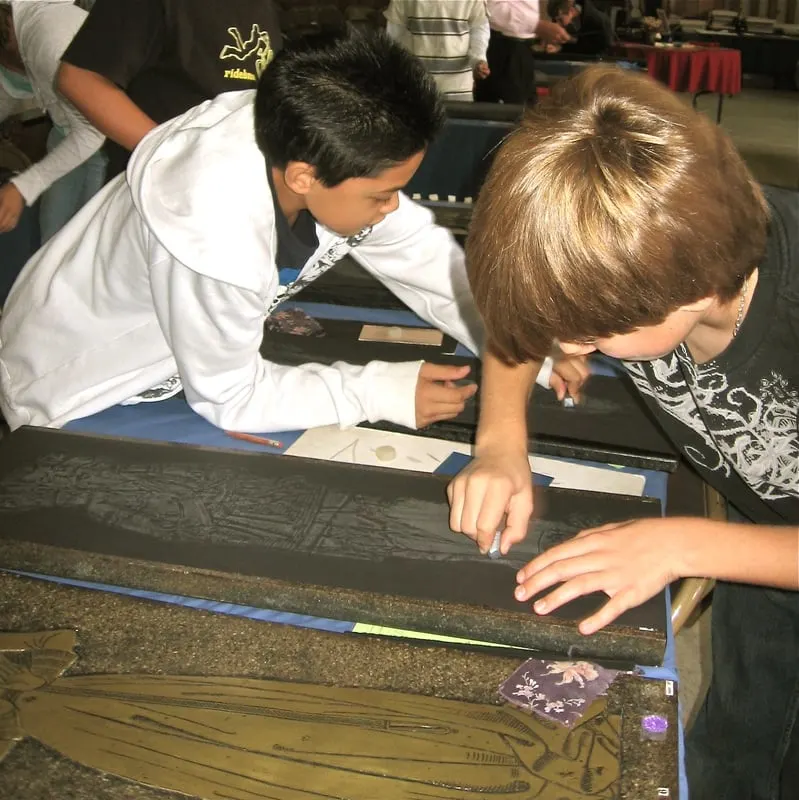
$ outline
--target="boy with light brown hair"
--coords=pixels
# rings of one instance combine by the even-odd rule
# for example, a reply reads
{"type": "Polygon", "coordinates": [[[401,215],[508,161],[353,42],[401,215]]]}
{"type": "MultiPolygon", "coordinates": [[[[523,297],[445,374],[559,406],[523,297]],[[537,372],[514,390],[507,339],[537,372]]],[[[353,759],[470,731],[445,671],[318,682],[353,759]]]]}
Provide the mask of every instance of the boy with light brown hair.
{"type": "Polygon", "coordinates": [[[538,362],[556,346],[567,354],[603,353],[621,360],[662,425],[705,480],[725,495],[731,508],[730,522],[680,517],[633,521],[590,530],[538,557],[519,572],[515,598],[524,602],[557,585],[533,606],[541,615],[580,595],[603,590],[611,599],[580,626],[589,635],[682,576],[705,576],[717,579],[713,603],[713,683],[686,745],[691,800],[789,800],[799,791],[799,361],[799,194],[759,188],[724,132],[664,87],[645,77],[599,65],[564,83],[521,124],[500,149],[476,207],[467,247],[470,283],[489,338],[475,461],[450,484],[451,524],[487,549],[504,516],[503,553],[523,538],[533,506],[525,449],[527,397],[538,362]]]}

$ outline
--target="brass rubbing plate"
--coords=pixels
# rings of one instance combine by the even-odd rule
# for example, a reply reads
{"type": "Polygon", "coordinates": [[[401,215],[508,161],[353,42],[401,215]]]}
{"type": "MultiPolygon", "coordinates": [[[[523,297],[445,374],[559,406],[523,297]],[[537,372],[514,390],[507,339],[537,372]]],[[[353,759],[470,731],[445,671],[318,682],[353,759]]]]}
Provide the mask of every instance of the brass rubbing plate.
{"type": "Polygon", "coordinates": [[[578,726],[570,730],[496,702],[496,684],[519,662],[509,658],[266,624],[0,575],[0,595],[10,600],[0,611],[0,666],[0,796],[42,800],[56,798],[159,800],[185,794],[208,800],[377,800],[448,800],[486,797],[495,800],[578,800],[676,796],[676,701],[665,695],[662,683],[626,675],[612,686],[607,698],[596,701],[578,726]],[[673,725],[666,743],[639,742],[640,714],[663,713],[673,725]]]}

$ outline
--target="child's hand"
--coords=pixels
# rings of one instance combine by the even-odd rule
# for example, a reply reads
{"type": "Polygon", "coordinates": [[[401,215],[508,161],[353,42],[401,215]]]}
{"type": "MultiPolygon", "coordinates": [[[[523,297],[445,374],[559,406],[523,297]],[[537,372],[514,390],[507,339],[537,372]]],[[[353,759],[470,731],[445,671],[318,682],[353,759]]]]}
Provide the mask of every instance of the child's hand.
{"type": "Polygon", "coordinates": [[[486,60],[481,60],[475,64],[473,69],[474,75],[477,80],[481,80],[487,78],[490,74],[490,69],[488,64],[486,60]]]}
{"type": "Polygon", "coordinates": [[[455,382],[464,379],[470,371],[470,366],[441,365],[425,362],[422,366],[419,374],[416,391],[416,419],[417,427],[421,428],[438,421],[454,418],[463,411],[466,401],[476,393],[477,385],[473,383],[458,387],[455,382]]]}
{"type": "Polygon", "coordinates": [[[543,553],[520,570],[517,575],[516,599],[523,601],[556,584],[563,584],[533,605],[536,613],[545,614],[578,597],[596,591],[604,592],[611,598],[600,610],[580,623],[579,629],[582,634],[589,635],[609,624],[625,611],[646,601],[678,577],[676,563],[682,544],[682,536],[687,520],[674,518],[660,518],[610,524],[583,531],[574,538],[543,553]]]}
{"type": "Polygon", "coordinates": [[[554,360],[549,386],[556,394],[561,402],[567,395],[573,398],[575,402],[579,402],[581,388],[590,376],[590,368],[586,356],[580,355],[576,356],[562,356],[554,360]]]}
{"type": "Polygon", "coordinates": [[[497,530],[503,530],[499,548],[504,556],[512,545],[523,540],[527,533],[529,520],[533,509],[532,475],[525,447],[511,450],[496,448],[483,450],[449,485],[447,491],[451,507],[450,516],[450,526],[454,531],[463,533],[475,540],[483,554],[489,550],[497,530]]]}
{"type": "Polygon", "coordinates": [[[13,183],[8,183],[0,188],[0,233],[8,232],[12,230],[17,226],[20,217],[25,207],[25,200],[17,188],[13,183]]]}

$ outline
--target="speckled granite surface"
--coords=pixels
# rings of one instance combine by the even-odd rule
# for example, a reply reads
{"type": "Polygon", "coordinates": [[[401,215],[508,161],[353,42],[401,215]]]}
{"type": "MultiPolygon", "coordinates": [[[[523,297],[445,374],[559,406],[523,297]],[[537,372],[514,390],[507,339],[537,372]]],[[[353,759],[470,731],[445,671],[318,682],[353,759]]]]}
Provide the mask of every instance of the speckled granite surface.
{"type": "MultiPolygon", "coordinates": [[[[517,667],[521,658],[352,635],[327,633],[255,622],[86,590],[70,588],[0,573],[0,631],[77,630],[78,659],[67,671],[62,687],[74,676],[100,673],[169,676],[230,676],[379,689],[497,705],[496,686],[517,667]]],[[[666,696],[663,683],[625,675],[612,685],[607,702],[608,721],[618,720],[622,775],[603,795],[587,784],[585,793],[546,794],[547,798],[617,797],[626,800],[658,796],[657,789],[667,789],[676,798],[676,698],[666,696]],[[664,715],[671,721],[665,742],[641,741],[641,716],[654,713],[664,715]]],[[[30,736],[10,746],[14,702],[26,695],[7,688],[15,685],[14,669],[36,671],[24,653],[9,654],[0,705],[0,752],[9,751],[0,765],[0,798],[41,800],[108,800],[112,798],[165,800],[177,794],[138,784],[68,760],[30,736]]],[[[245,796],[220,793],[210,785],[203,798],[245,796]]],[[[219,578],[186,575],[183,590],[192,582],[219,578]]],[[[299,794],[262,794],[258,797],[306,797],[299,794]]],[[[52,652],[40,657],[52,664],[52,652]]],[[[517,797],[540,796],[526,792],[517,797]]]]}
{"type": "Polygon", "coordinates": [[[177,567],[160,563],[123,558],[11,540],[0,539],[0,565],[10,568],[102,583],[299,613],[423,631],[435,631],[448,635],[485,641],[500,641],[506,644],[578,657],[594,658],[629,664],[661,664],[665,637],[662,631],[649,631],[617,626],[586,638],[578,633],[575,622],[456,604],[307,585],[243,575],[177,567]]]}

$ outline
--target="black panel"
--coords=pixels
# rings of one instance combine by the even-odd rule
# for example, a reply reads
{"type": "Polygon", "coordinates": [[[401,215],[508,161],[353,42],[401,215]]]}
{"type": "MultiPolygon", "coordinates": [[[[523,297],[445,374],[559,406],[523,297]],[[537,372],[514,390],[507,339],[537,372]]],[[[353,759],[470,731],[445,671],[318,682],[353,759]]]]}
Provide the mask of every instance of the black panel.
{"type": "MultiPolygon", "coordinates": [[[[555,489],[540,490],[536,501],[537,517],[525,541],[504,558],[493,560],[481,555],[469,538],[449,531],[445,479],[432,475],[303,459],[84,435],[24,427],[0,443],[0,537],[96,553],[288,581],[298,585],[323,586],[477,607],[481,613],[509,612],[521,622],[534,617],[529,604],[514,600],[515,571],[536,554],[585,528],[607,522],[660,515],[660,503],[652,499],[555,489]]],[[[624,628],[665,631],[666,611],[663,593],[627,613],[617,623],[624,628]]],[[[599,594],[577,600],[552,615],[563,620],[577,620],[597,609],[607,598],[599,594]]]]}

